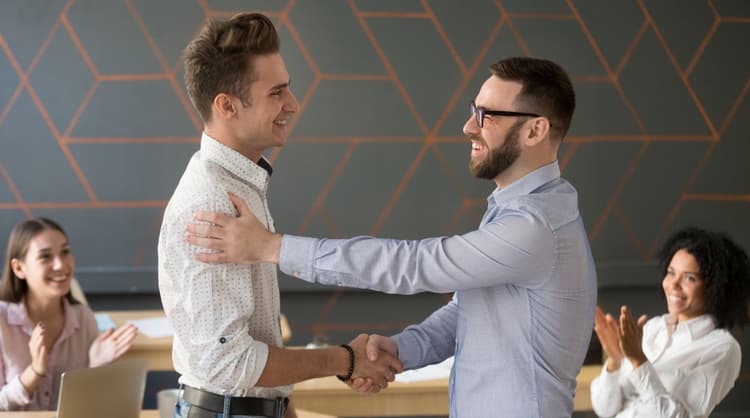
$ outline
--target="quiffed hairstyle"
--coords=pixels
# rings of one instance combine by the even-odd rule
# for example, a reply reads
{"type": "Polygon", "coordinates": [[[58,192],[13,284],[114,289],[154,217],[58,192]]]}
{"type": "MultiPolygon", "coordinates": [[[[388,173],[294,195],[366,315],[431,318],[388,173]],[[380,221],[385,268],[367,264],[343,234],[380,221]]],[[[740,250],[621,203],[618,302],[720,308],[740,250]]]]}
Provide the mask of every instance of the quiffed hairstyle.
{"type": "Polygon", "coordinates": [[[199,112],[204,122],[211,120],[211,111],[214,98],[222,92],[239,98],[244,106],[250,106],[249,87],[252,82],[253,58],[279,52],[279,37],[273,24],[268,17],[257,13],[241,13],[225,21],[213,19],[208,21],[196,38],[192,40],[183,53],[184,63],[184,77],[190,99],[193,105],[199,112]]]}
{"type": "Polygon", "coordinates": [[[516,100],[519,107],[518,111],[534,113],[547,117],[551,125],[552,137],[564,138],[570,126],[576,103],[575,94],[571,81],[563,68],[549,60],[527,57],[511,57],[498,62],[490,66],[492,74],[504,80],[520,82],[523,87],[516,100]]]}
{"type": "Polygon", "coordinates": [[[700,268],[700,273],[704,280],[706,293],[706,313],[712,315],[718,328],[731,329],[735,327],[741,328],[750,322],[750,313],[748,309],[748,302],[750,298],[750,263],[747,253],[726,235],[693,227],[688,227],[678,231],[666,240],[658,255],[662,277],[666,274],[670,263],[675,253],[681,250],[685,250],[695,258],[700,268]]]}
{"type": "MultiPolygon", "coordinates": [[[[59,224],[47,218],[39,217],[41,218],[30,219],[16,225],[11,232],[7,244],[0,286],[0,300],[15,303],[21,302],[28,291],[28,282],[17,277],[12,268],[11,260],[15,259],[24,260],[28,252],[32,239],[45,230],[55,230],[61,233],[67,238],[67,235],[59,224]]],[[[70,290],[66,295],[67,300],[72,304],[80,303],[72,295],[70,290]]]]}

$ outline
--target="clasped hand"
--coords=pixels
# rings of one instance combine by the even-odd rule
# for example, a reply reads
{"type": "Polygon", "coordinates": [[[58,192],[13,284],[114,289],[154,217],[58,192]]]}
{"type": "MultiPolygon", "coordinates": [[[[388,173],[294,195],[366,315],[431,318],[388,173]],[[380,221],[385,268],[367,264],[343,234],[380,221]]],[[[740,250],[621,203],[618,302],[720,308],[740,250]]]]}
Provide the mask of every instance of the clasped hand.
{"type": "Polygon", "coordinates": [[[355,353],[355,366],[352,378],[346,382],[350,387],[356,391],[368,393],[376,393],[385,388],[395,379],[395,375],[403,370],[403,366],[398,357],[397,344],[388,338],[376,335],[361,334],[349,343],[355,353]]]}
{"type": "Polygon", "coordinates": [[[604,312],[599,306],[596,310],[594,329],[601,344],[608,357],[607,370],[613,372],[619,369],[623,358],[627,357],[635,369],[648,360],[642,349],[643,327],[647,319],[647,315],[642,315],[635,321],[626,305],[621,307],[619,322],[615,320],[613,316],[604,312]]]}

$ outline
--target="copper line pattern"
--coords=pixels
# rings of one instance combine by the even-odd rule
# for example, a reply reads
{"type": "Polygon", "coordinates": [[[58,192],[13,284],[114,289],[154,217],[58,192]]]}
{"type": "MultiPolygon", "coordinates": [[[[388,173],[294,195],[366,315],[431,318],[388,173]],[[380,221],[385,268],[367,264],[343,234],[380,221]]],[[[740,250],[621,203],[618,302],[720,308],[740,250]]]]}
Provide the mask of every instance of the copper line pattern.
{"type": "MultiPolygon", "coordinates": [[[[647,134],[647,130],[637,111],[625,94],[616,75],[604,56],[596,40],[592,35],[575,5],[572,0],[566,0],[568,5],[572,12],[582,31],[607,74],[611,79],[613,85],[631,114],[633,118],[643,134],[647,134]]],[[[640,162],[648,147],[649,141],[643,143],[635,157],[631,160],[625,173],[618,183],[613,193],[609,198],[608,203],[589,233],[589,239],[593,242],[601,231],[618,200],[622,191],[640,162]]]]}
{"type": "Polygon", "coordinates": [[[302,222],[299,229],[299,233],[306,231],[314,215],[325,206],[325,202],[331,189],[340,175],[346,167],[357,146],[356,142],[349,145],[341,159],[337,164],[333,171],[319,193],[313,204],[309,209],[302,222]]]}
{"type": "Polygon", "coordinates": [[[644,142],[641,146],[636,155],[631,161],[625,172],[608,201],[608,204],[600,215],[589,234],[590,241],[594,241],[602,229],[609,215],[617,203],[621,193],[627,183],[638,165],[641,159],[646,152],[649,146],[649,142],[644,142]]]}
{"type": "Polygon", "coordinates": [[[426,141],[421,147],[414,160],[407,170],[391,197],[370,231],[373,235],[377,235],[397,203],[399,198],[409,183],[412,177],[418,168],[427,150],[431,147],[431,141],[426,141]]]}
{"type": "Polygon", "coordinates": [[[151,74],[112,74],[100,75],[96,78],[101,81],[140,81],[163,80],[168,80],[170,75],[163,73],[153,73],[151,74]]]}
{"type": "Polygon", "coordinates": [[[614,70],[615,77],[619,80],[620,75],[622,72],[626,64],[629,60],[638,44],[646,33],[649,27],[648,22],[644,19],[638,31],[634,37],[631,41],[617,66],[614,70]]]}
{"type": "Polygon", "coordinates": [[[390,214],[406,186],[410,181],[412,176],[421,162],[426,150],[431,144],[431,138],[428,134],[429,130],[420,114],[417,110],[406,89],[399,79],[395,70],[378,42],[371,29],[363,17],[359,14],[359,10],[353,0],[347,0],[365,34],[383,63],[388,73],[393,77],[393,81],[404,99],[405,103],[411,112],[421,129],[427,136],[424,144],[401,180],[394,193],[386,205],[383,211],[371,229],[372,233],[376,234],[380,229],[390,214]]]}
{"type": "Polygon", "coordinates": [[[722,23],[750,23],[750,17],[727,17],[721,16],[723,17],[719,17],[719,21],[722,23]]]}
{"type": "Polygon", "coordinates": [[[290,20],[285,20],[284,24],[287,28],[293,40],[294,40],[308,65],[312,71],[315,78],[320,78],[321,72],[317,64],[312,56],[308,50],[302,38],[296,29],[296,28],[290,20]]]}
{"type": "Polygon", "coordinates": [[[419,126],[422,132],[426,134],[429,130],[420,114],[417,110],[406,89],[399,79],[397,74],[369,26],[363,17],[359,14],[359,10],[353,0],[346,0],[353,12],[356,18],[363,30],[370,43],[373,47],[376,53],[380,58],[388,73],[392,77],[393,81],[419,126]]]}
{"type": "MultiPolygon", "coordinates": [[[[14,92],[8,100],[2,112],[0,112],[0,126],[2,124],[9,113],[12,107],[15,103],[20,94],[23,89],[23,85],[19,79],[18,84],[14,92]]],[[[22,73],[22,70],[16,61],[10,58],[12,53],[9,48],[1,33],[0,34],[0,49],[2,49],[9,61],[11,65],[18,74],[22,73]]]]}
{"type": "Polygon", "coordinates": [[[694,54],[690,62],[684,71],[685,77],[689,78],[692,72],[700,59],[706,48],[712,39],[716,32],[719,26],[720,22],[719,18],[717,15],[711,27],[694,54]]]}
{"type": "Polygon", "coordinates": [[[294,142],[305,143],[366,143],[371,142],[375,143],[392,142],[402,142],[406,143],[421,142],[425,141],[425,137],[355,137],[345,136],[341,137],[337,136],[312,137],[304,136],[295,137],[294,142]]]}
{"type": "Polygon", "coordinates": [[[566,150],[563,154],[559,159],[559,165],[561,172],[564,172],[570,161],[580,145],[580,142],[570,142],[568,137],[562,140],[570,144],[566,150]]]}
{"type": "Polygon", "coordinates": [[[330,237],[337,238],[341,238],[342,236],[340,229],[335,222],[332,215],[329,212],[327,208],[324,207],[320,209],[319,214],[324,221],[328,227],[331,233],[330,237]]]}
{"type": "Polygon", "coordinates": [[[376,74],[341,74],[323,73],[318,75],[321,80],[335,80],[340,81],[344,80],[357,81],[393,81],[392,77],[388,75],[376,74]]]}
{"type": "Polygon", "coordinates": [[[624,212],[619,205],[616,205],[614,209],[614,214],[616,218],[620,223],[623,228],[626,237],[639,254],[643,260],[649,260],[649,253],[635,233],[634,228],[630,219],[624,212]]]}
{"type": "MultiPolygon", "coordinates": [[[[211,9],[205,14],[209,17],[216,18],[230,18],[240,13],[248,12],[245,10],[219,10],[211,9]]],[[[269,17],[274,17],[279,18],[283,13],[279,11],[261,10],[253,10],[253,12],[260,13],[265,15],[269,17]]]]}
{"type": "Polygon", "coordinates": [[[69,35],[71,40],[75,46],[92,75],[96,78],[99,76],[99,72],[80,39],[77,34],[72,25],[69,21],[66,14],[62,14],[60,17],[60,21],[66,29],[69,35]]]}
{"type": "Polygon", "coordinates": [[[296,0],[289,0],[284,8],[281,12],[281,18],[286,21],[290,20],[289,19],[289,14],[293,8],[296,4],[296,0]]]}
{"type": "Polygon", "coordinates": [[[428,2],[427,0],[421,0],[422,5],[426,11],[434,27],[449,53],[457,64],[462,75],[466,78],[467,69],[460,56],[444,29],[428,2]]]}
{"type": "Polygon", "coordinates": [[[443,235],[449,235],[453,233],[459,223],[463,218],[465,213],[469,207],[466,201],[463,201],[462,204],[451,218],[447,224],[442,231],[443,235]]]}
{"type": "Polygon", "coordinates": [[[684,195],[691,189],[713,152],[718,142],[712,140],[708,145],[703,157],[694,168],[692,173],[682,188],[682,193],[673,206],[666,218],[662,223],[650,247],[650,253],[656,251],[657,246],[663,236],[671,225],[677,215],[678,214],[684,200],[684,195]]]}
{"type": "Polygon", "coordinates": [[[514,19],[531,20],[573,20],[575,19],[574,15],[558,13],[560,14],[546,13],[508,13],[509,17],[514,19]]]}
{"type": "Polygon", "coordinates": [[[157,200],[155,201],[102,201],[92,202],[88,201],[76,202],[36,202],[30,203],[26,201],[23,205],[19,204],[0,204],[0,209],[23,209],[24,205],[28,207],[32,209],[83,209],[106,208],[141,208],[166,207],[167,200],[157,200]]]}
{"type": "Polygon", "coordinates": [[[526,56],[533,56],[530,49],[522,37],[513,23],[513,21],[510,17],[510,15],[502,4],[500,0],[495,0],[496,7],[500,10],[501,14],[501,18],[505,20],[518,45],[526,56]]]}
{"type": "Polygon", "coordinates": [[[199,6],[203,11],[204,15],[208,16],[210,14],[211,10],[209,4],[208,6],[207,0],[197,0],[197,2],[199,6]]]}
{"type": "MultiPolygon", "coordinates": [[[[450,116],[451,112],[453,112],[458,101],[475,75],[480,65],[484,60],[496,38],[506,19],[501,17],[495,25],[490,33],[489,37],[485,41],[471,66],[464,72],[463,77],[458,87],[446,105],[445,109],[436,122],[431,133],[432,137],[436,137],[446,119],[450,116]]],[[[463,141],[467,141],[464,137],[463,141]]],[[[462,130],[462,127],[457,128],[462,130]]]]}
{"type": "Polygon", "coordinates": [[[681,68],[676,58],[673,54],[656,23],[642,0],[637,0],[638,4],[645,16],[670,61],[677,72],[687,91],[707,125],[710,131],[717,141],[718,139],[718,133],[713,123],[708,115],[684,72],[681,68]]]}
{"type": "Polygon", "coordinates": [[[318,321],[312,326],[318,329],[322,329],[326,325],[322,322],[327,319],[331,311],[334,309],[342,295],[344,290],[340,288],[336,288],[332,293],[328,299],[326,303],[321,309],[319,314],[318,321]]]}
{"type": "Polygon", "coordinates": [[[750,202],[750,194],[744,194],[746,195],[738,194],[696,194],[684,193],[681,198],[685,201],[692,201],[696,200],[701,201],[741,201],[750,202]]]}
{"type": "Polygon", "coordinates": [[[12,179],[7,171],[4,166],[0,162],[0,176],[4,178],[12,195],[13,195],[17,203],[8,205],[9,204],[0,203],[0,208],[2,208],[6,205],[11,206],[8,208],[16,209],[22,209],[27,218],[32,218],[33,216],[29,206],[24,200],[22,195],[15,185],[12,179]]]}
{"type": "Polygon", "coordinates": [[[384,11],[380,12],[372,11],[359,11],[358,14],[365,18],[378,18],[401,19],[431,19],[430,13],[425,12],[388,12],[384,11]]]}
{"type": "MultiPolygon", "coordinates": [[[[22,85],[24,86],[43,120],[52,134],[59,147],[71,168],[89,197],[93,201],[97,200],[96,196],[87,179],[78,165],[67,146],[61,139],[61,135],[38,96],[35,90],[28,80],[28,76],[33,72],[37,64],[46,51],[58,29],[62,20],[61,16],[52,27],[45,40],[38,51],[28,69],[28,73],[21,72],[18,74],[22,85]]],[[[8,58],[13,64],[17,71],[21,68],[9,48],[7,51],[8,58]]],[[[69,1],[63,11],[64,14],[73,2],[69,1]]]]}
{"type": "Polygon", "coordinates": [[[202,124],[196,115],[192,110],[192,106],[183,91],[181,87],[177,81],[174,73],[170,72],[170,66],[163,54],[156,43],[142,18],[135,6],[133,5],[132,0],[125,0],[126,7],[133,18],[140,31],[141,31],[149,46],[164,72],[161,79],[165,79],[169,81],[176,94],[197,132],[202,131],[202,124]]]}
{"type": "Polygon", "coordinates": [[[723,137],[730,124],[733,120],[735,116],[737,111],[743,102],[748,93],[750,89],[750,76],[749,76],[742,90],[733,104],[730,109],[725,119],[722,123],[719,133],[720,137],[723,137]]]}
{"type": "MultiPolygon", "coordinates": [[[[439,164],[442,168],[454,189],[464,200],[467,196],[461,184],[459,184],[458,179],[455,175],[454,171],[445,157],[441,149],[437,146],[432,146],[431,150],[439,164]]],[[[466,149],[468,152],[470,148],[467,140],[466,145],[467,145],[466,149]]],[[[469,152],[466,153],[468,158],[469,152]]]]}
{"type": "Polygon", "coordinates": [[[150,244],[154,241],[155,237],[157,239],[160,232],[162,219],[163,215],[163,211],[159,211],[152,221],[147,230],[144,238],[135,255],[132,265],[136,267],[142,266],[145,258],[148,254],[150,248],[150,244]]]}
{"type": "Polygon", "coordinates": [[[72,131],[77,124],[80,118],[87,107],[90,101],[93,97],[97,89],[100,82],[95,79],[93,83],[92,83],[82,101],[79,105],[65,130],[62,134],[61,140],[65,142],[70,142],[69,136],[71,135],[72,131]]]}
{"type": "Polygon", "coordinates": [[[623,100],[631,115],[642,132],[645,134],[647,133],[645,126],[635,108],[625,94],[616,75],[607,61],[598,45],[598,43],[589,30],[578,10],[572,0],[566,0],[566,1],[574,16],[584,35],[588,41],[594,53],[602,65],[606,73],[610,78],[614,87],[623,100]]]}
{"type": "Polygon", "coordinates": [[[66,143],[71,144],[125,144],[148,143],[199,143],[201,139],[197,136],[181,137],[171,137],[165,136],[163,137],[80,137],[69,137],[64,139],[66,143]]]}

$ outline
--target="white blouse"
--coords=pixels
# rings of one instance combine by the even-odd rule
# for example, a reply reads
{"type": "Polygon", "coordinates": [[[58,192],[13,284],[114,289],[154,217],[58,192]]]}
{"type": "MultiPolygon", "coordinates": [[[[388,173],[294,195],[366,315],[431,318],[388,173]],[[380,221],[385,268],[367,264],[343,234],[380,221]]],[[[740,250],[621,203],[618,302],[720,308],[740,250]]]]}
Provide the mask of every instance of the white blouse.
{"type": "Polygon", "coordinates": [[[591,384],[592,406],[597,415],[604,417],[707,417],[719,402],[724,398],[734,385],[741,367],[741,349],[738,343],[726,329],[717,329],[711,316],[704,315],[679,323],[675,326],[676,318],[669,314],[650,319],[644,326],[642,348],[648,360],[635,370],[630,362],[624,357],[620,370],[608,374],[605,364],[600,375],[591,384]]]}

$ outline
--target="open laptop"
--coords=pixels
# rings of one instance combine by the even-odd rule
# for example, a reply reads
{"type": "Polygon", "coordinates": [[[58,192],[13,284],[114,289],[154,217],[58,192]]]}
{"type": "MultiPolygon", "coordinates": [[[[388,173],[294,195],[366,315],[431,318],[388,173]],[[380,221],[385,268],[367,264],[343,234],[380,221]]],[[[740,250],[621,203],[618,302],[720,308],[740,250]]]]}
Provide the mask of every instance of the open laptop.
{"type": "Polygon", "coordinates": [[[138,418],[140,414],[144,393],[147,365],[145,360],[120,360],[109,365],[93,368],[80,369],[66,372],[62,374],[57,411],[57,418],[138,418]]]}

